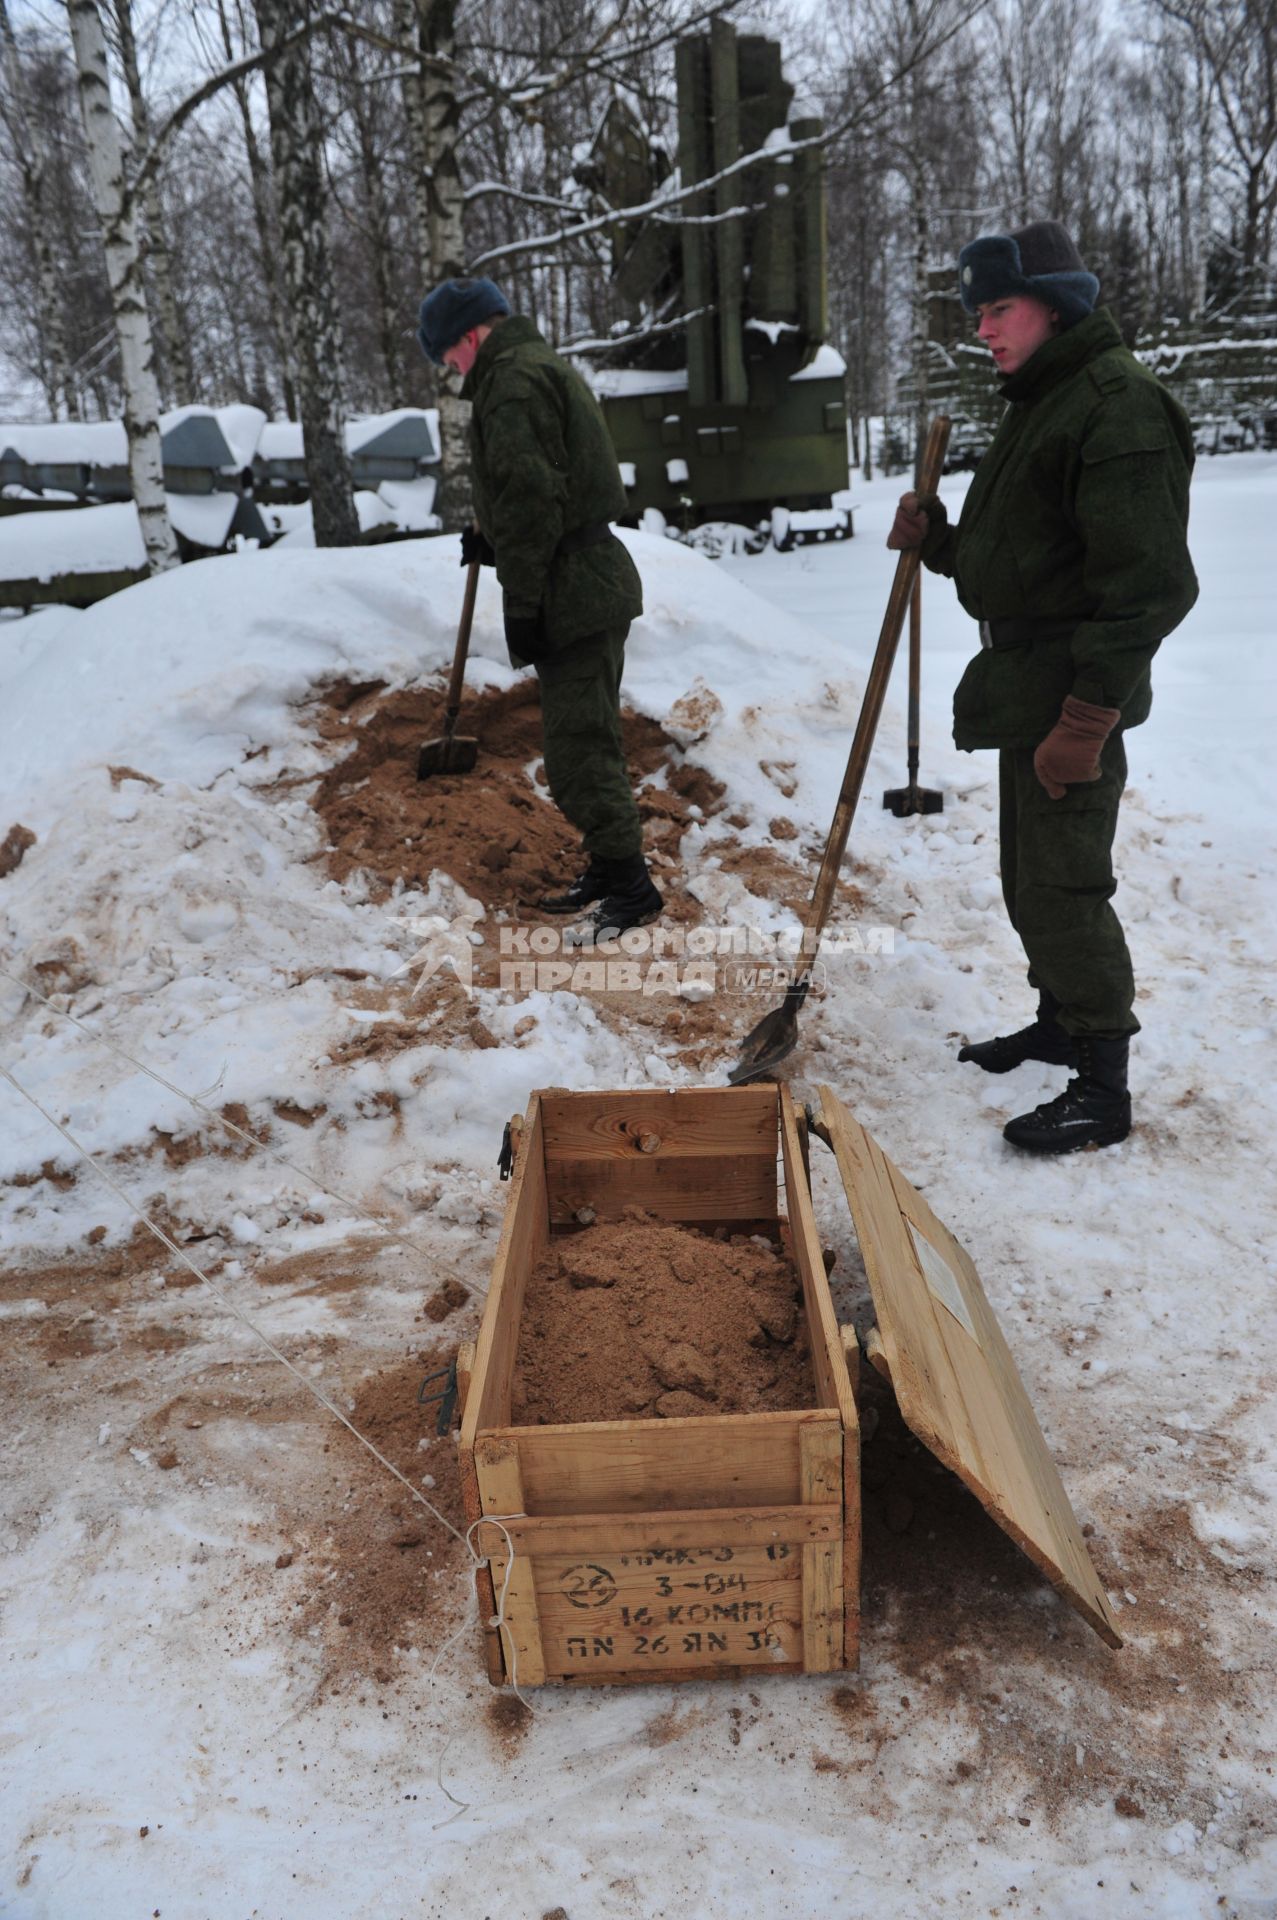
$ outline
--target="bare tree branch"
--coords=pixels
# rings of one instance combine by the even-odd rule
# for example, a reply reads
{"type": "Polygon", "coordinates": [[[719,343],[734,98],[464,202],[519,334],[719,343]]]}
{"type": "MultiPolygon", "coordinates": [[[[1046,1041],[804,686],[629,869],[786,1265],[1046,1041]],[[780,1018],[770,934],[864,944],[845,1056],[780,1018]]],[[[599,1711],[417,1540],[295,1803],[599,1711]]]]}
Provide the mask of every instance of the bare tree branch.
{"type": "Polygon", "coordinates": [[[783,147],[767,146],[750,152],[713,174],[688,185],[663,190],[645,202],[608,211],[551,234],[545,233],[491,248],[476,256],[470,263],[473,269],[538,248],[556,247],[619,222],[655,216],[668,220],[669,210],[760,164],[782,161],[806,151],[828,150],[857,128],[869,110],[920,65],[955,37],[988,5],[988,0],[973,0],[940,31],[930,38],[924,33],[896,66],[864,91],[833,125],[816,135],[786,142],[783,147]]]}

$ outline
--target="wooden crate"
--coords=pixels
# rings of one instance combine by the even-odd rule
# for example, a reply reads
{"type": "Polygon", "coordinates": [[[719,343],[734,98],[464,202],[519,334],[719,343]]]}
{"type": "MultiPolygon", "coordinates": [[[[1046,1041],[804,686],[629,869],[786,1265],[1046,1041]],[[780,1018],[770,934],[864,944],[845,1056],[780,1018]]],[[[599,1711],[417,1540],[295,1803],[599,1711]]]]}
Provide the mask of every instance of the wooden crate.
{"type": "Polygon", "coordinates": [[[821,1672],[858,1664],[859,1430],[846,1353],[829,1292],[805,1174],[805,1125],[784,1088],[764,1087],[533,1095],[523,1127],[503,1231],[465,1400],[460,1452],[467,1518],[501,1520],[478,1530],[492,1572],[479,1574],[481,1612],[490,1624],[504,1589],[503,1626],[485,1628],[489,1677],[496,1683],[664,1681],[751,1670],[821,1672]],[[798,1267],[813,1359],[815,1405],[785,1412],[522,1427],[511,1424],[511,1386],[527,1279],[549,1239],[589,1206],[599,1221],[616,1220],[632,1205],[671,1222],[781,1233],[798,1267]]]}
{"type": "MultiPolygon", "coordinates": [[[[853,1329],[839,1329],[826,1279],[806,1170],[808,1117],[797,1114],[786,1087],[534,1095],[522,1131],[511,1194],[478,1344],[465,1365],[460,1464],[466,1510],[492,1566],[478,1577],[492,1683],[664,1681],[743,1671],[820,1672],[859,1664],[860,1435],[854,1396],[859,1350],[853,1329]],[[569,1229],[585,1206],[606,1221],[637,1204],[661,1219],[782,1234],[800,1272],[816,1388],[814,1406],[778,1413],[534,1427],[511,1425],[511,1385],[527,1278],[553,1233],[569,1229]],[[504,1593],[501,1629],[492,1626],[498,1590],[504,1593]]],[[[836,1156],[879,1325],[868,1330],[868,1357],[890,1380],[905,1422],[1109,1644],[1121,1645],[1111,1606],[973,1262],[919,1193],[827,1087],[809,1121],[836,1156]]]]}

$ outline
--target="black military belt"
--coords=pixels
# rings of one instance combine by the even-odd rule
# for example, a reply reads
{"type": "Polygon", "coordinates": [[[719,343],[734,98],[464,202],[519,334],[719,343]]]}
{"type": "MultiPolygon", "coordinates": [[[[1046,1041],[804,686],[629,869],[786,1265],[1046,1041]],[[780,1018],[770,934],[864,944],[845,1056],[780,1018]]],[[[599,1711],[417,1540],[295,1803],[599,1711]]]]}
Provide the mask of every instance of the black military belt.
{"type": "Polygon", "coordinates": [[[611,523],[607,520],[588,524],[564,534],[557,546],[556,557],[568,556],[602,543],[611,533],[611,523]]]}
{"type": "Polygon", "coordinates": [[[1056,621],[1024,617],[980,621],[979,626],[982,647],[998,650],[1070,638],[1076,629],[1078,620],[1056,621]]]}

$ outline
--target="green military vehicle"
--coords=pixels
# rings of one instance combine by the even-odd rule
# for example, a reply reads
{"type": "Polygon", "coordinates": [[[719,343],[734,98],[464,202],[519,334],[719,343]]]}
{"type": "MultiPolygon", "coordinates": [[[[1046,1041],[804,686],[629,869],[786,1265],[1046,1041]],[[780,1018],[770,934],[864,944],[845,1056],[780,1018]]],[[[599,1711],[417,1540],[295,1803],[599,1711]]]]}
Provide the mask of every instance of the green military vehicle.
{"type": "MultiPolygon", "coordinates": [[[[823,159],[818,118],[789,118],[794,88],[784,79],[779,44],[716,19],[709,32],[687,38],[677,46],[678,176],[684,186],[706,180],[704,191],[645,218],[617,222],[612,231],[613,280],[622,298],[644,318],[615,342],[590,342],[588,375],[602,402],[636,519],[653,508],[675,527],[690,529],[709,522],[772,523],[781,546],[803,538],[848,536],[851,512],[832,498],[848,486],[845,366],[827,341],[826,246],[823,159]],[[720,177],[734,162],[755,151],[765,156],[746,169],[720,177]]],[[[630,206],[655,200],[672,177],[668,156],[649,142],[632,112],[618,99],[611,106],[578,178],[609,206],[630,206]]]]}

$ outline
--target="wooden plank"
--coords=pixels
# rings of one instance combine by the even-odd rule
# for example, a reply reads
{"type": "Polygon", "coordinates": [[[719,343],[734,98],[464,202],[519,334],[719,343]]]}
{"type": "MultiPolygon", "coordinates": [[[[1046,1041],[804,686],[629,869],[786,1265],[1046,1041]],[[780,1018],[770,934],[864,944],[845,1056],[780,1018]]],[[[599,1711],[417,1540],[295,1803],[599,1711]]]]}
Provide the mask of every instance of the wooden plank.
{"type": "MultiPolygon", "coordinates": [[[[904,1219],[937,1251],[956,1279],[975,1330],[975,1344],[985,1358],[998,1388],[985,1438],[986,1463],[992,1476],[1015,1488],[1024,1505],[1023,1514],[1012,1515],[1021,1531],[1012,1536],[1112,1645],[1122,1644],[1110,1604],[1094,1567],[1063,1484],[999,1324],[968,1253],[899,1170],[884,1156],[904,1219]],[[1028,1524],[1036,1509],[1049,1529],[1050,1565],[1028,1524]]],[[[971,1352],[960,1325],[951,1337],[971,1352]]],[[[941,1324],[949,1326],[942,1308],[941,1324]]]]}
{"type": "Polygon", "coordinates": [[[783,1507],[702,1509],[682,1513],[640,1514],[597,1513],[568,1516],[538,1516],[510,1522],[507,1528],[516,1553],[567,1555],[580,1554],[605,1542],[611,1550],[638,1551],[655,1538],[671,1550],[694,1546],[710,1535],[737,1546],[800,1545],[830,1541],[840,1534],[842,1522],[841,1498],[826,1503],[783,1507]]]}
{"type": "MultiPolygon", "coordinates": [[[[501,1631],[507,1674],[512,1684],[540,1685],[546,1676],[532,1560],[511,1550],[500,1528],[485,1525],[477,1533],[478,1548],[491,1562],[496,1608],[502,1611],[501,1631]]],[[[523,1513],[523,1497],[517,1447],[510,1445],[503,1448],[487,1447],[474,1459],[484,1515],[503,1519],[523,1513]]]]}
{"type": "Polygon", "coordinates": [[[876,1325],[869,1329],[866,1338],[866,1356],[869,1362],[886,1382],[891,1384],[891,1370],[881,1332],[876,1325]]]}
{"type": "Polygon", "coordinates": [[[842,1593],[843,1615],[843,1666],[854,1670],[859,1664],[860,1624],[860,1592],[862,1545],[861,1458],[863,1436],[860,1424],[860,1385],[861,1349],[854,1325],[841,1325],[840,1329],[850,1382],[857,1407],[857,1425],[855,1429],[845,1428],[843,1439],[843,1489],[844,1507],[842,1593]]]}
{"type": "Polygon", "coordinates": [[[861,1349],[858,1335],[854,1324],[840,1324],[839,1330],[849,1382],[854,1399],[859,1409],[861,1356],[861,1349]]]}
{"type": "Polygon", "coordinates": [[[533,1515],[785,1506],[800,1502],[799,1438],[803,1425],[829,1423],[829,1412],[801,1410],[682,1419],[587,1423],[557,1427],[511,1428],[478,1437],[476,1455],[490,1444],[518,1443],[527,1511],[533,1515]]]}
{"type": "Polygon", "coordinates": [[[479,1430],[507,1427],[510,1415],[510,1391],[524,1297],[529,1273],[549,1239],[542,1127],[537,1094],[532,1095],[513,1174],[487,1298],[476,1347],[472,1386],[462,1424],[462,1444],[472,1448],[479,1430]]]}
{"type": "Polygon", "coordinates": [[[547,1161],[592,1157],[626,1159],[647,1149],[647,1156],[754,1156],[775,1161],[776,1088],[775,1087],[642,1089],[584,1093],[543,1092],[540,1097],[547,1161]]]}
{"type": "Polygon", "coordinates": [[[475,1361],[475,1342],[466,1341],[459,1344],[456,1359],[457,1382],[458,1392],[457,1396],[460,1416],[463,1421],[472,1381],[475,1361]]]}
{"type": "Polygon", "coordinates": [[[805,1109],[800,1109],[795,1105],[793,1109],[795,1130],[800,1150],[805,1188],[809,1196],[811,1190],[809,1125],[805,1109]]]}
{"type": "MultiPolygon", "coordinates": [[[[506,1677],[504,1653],[500,1635],[490,1623],[497,1610],[490,1566],[476,1566],[474,1575],[483,1640],[485,1666],[490,1684],[497,1686],[504,1684],[506,1677]]],[[[464,1513],[468,1528],[482,1517],[482,1502],[472,1449],[462,1444],[459,1448],[459,1473],[464,1513]]]]}
{"type": "Polygon", "coordinates": [[[842,1428],[839,1459],[840,1490],[844,1505],[844,1522],[837,1564],[819,1564],[812,1549],[805,1589],[815,1594],[811,1630],[804,1649],[809,1672],[858,1663],[861,1530],[859,1417],[855,1392],[859,1360],[854,1331],[838,1325],[811,1203],[809,1177],[803,1167],[797,1111],[787,1088],[781,1087],[781,1135],[786,1197],[795,1254],[802,1278],[818,1388],[822,1404],[836,1407],[842,1428]],[[853,1377],[845,1335],[850,1330],[856,1371],[853,1377]],[[821,1625],[821,1607],[828,1611],[829,1619],[821,1625]]]}
{"type": "Polygon", "coordinates": [[[801,1278],[819,1405],[836,1409],[844,1425],[855,1428],[857,1416],[840,1333],[830,1291],[807,1184],[804,1176],[793,1102],[787,1087],[780,1087],[780,1135],[786,1199],[793,1250],[801,1278]]]}
{"type": "MultiPolygon", "coordinates": [[[[759,1669],[737,1665],[715,1666],[708,1671],[703,1665],[677,1668],[614,1670],[600,1672],[576,1671],[554,1676],[556,1681],[576,1689],[593,1686],[619,1687],[658,1683],[666,1687],[689,1682],[717,1682],[755,1680],[759,1669]]],[[[767,1674],[788,1675],[802,1673],[800,1662],[774,1658],[767,1663],[767,1674]]]]}
{"type": "MultiPolygon", "coordinates": [[[[805,1544],[802,1550],[802,1615],[804,1671],[827,1672],[842,1666],[843,1636],[842,1544],[841,1535],[834,1542],[805,1544]]],[[[819,1506],[836,1499],[841,1504],[843,1488],[843,1428],[831,1422],[826,1427],[808,1426],[799,1437],[803,1502],[819,1506]]]]}
{"type": "Polygon", "coordinates": [[[550,1219],[557,1224],[571,1222],[582,1208],[591,1208],[600,1220],[618,1220],[626,1208],[639,1207],[661,1219],[700,1223],[710,1209],[717,1219],[734,1221],[761,1216],[775,1217],[777,1210],[777,1180],[775,1158],[749,1154],[677,1155],[663,1151],[646,1154],[634,1149],[627,1158],[557,1155],[547,1160],[550,1219]]]}
{"type": "Polygon", "coordinates": [[[843,1429],[843,1483],[844,1521],[842,1539],[842,1665],[855,1670],[859,1665],[860,1631],[860,1600],[862,1545],[861,1458],[862,1434],[859,1425],[854,1429],[843,1429]]]}
{"type": "MultiPolygon", "coordinates": [[[[715,1235],[720,1229],[728,1236],[741,1235],[769,1240],[778,1248],[786,1243],[787,1225],[778,1215],[764,1216],[738,1216],[730,1218],[707,1217],[700,1213],[687,1223],[703,1234],[715,1235]]],[[[573,1234],[587,1229],[574,1217],[570,1220],[553,1221],[551,1225],[551,1243],[556,1243],[573,1234]]]]}
{"type": "Polygon", "coordinates": [[[875,1304],[885,1357],[902,1415],[913,1431],[967,1485],[994,1518],[1110,1645],[1121,1644],[1110,1606],[1008,1348],[970,1259],[914,1188],[827,1088],[820,1088],[822,1111],[837,1156],[875,1304]]]}
{"type": "MultiPolygon", "coordinates": [[[[710,1528],[696,1546],[671,1548],[650,1531],[641,1550],[621,1550],[601,1541],[587,1560],[575,1555],[538,1555],[533,1563],[547,1675],[555,1679],[580,1672],[635,1671],[661,1678],[669,1670],[693,1669],[705,1678],[724,1667],[770,1667],[803,1658],[803,1561],[810,1549],[785,1543],[735,1545],[710,1528]]],[[[648,1524],[658,1530],[660,1516],[653,1515],[648,1524]]]]}

